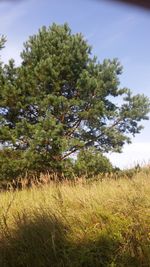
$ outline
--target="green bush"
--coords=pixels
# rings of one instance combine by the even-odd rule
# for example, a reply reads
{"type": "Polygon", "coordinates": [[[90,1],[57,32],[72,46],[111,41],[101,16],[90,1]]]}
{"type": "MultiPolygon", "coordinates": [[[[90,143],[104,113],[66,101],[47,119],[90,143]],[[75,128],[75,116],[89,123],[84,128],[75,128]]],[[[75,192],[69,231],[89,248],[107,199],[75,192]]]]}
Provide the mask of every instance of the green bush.
{"type": "Polygon", "coordinates": [[[20,175],[26,174],[25,173],[25,171],[24,162],[22,158],[22,154],[21,151],[14,150],[10,149],[7,148],[7,149],[0,150],[0,180],[9,180],[17,177],[20,175]]]}
{"type": "Polygon", "coordinates": [[[91,150],[91,148],[79,152],[77,159],[75,163],[75,172],[78,176],[82,176],[83,175],[87,177],[91,177],[92,176],[100,174],[98,173],[102,173],[111,172],[113,169],[112,165],[110,162],[108,158],[99,152],[97,152],[93,147],[91,150]]]}

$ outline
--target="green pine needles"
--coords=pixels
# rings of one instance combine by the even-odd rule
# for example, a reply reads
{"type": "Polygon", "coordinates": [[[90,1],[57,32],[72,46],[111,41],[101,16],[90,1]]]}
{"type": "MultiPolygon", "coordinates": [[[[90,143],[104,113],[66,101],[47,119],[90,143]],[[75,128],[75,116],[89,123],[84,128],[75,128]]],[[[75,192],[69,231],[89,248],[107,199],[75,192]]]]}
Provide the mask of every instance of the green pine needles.
{"type": "MultiPolygon", "coordinates": [[[[111,60],[105,60],[100,64],[96,57],[91,57],[91,48],[81,34],[72,34],[71,30],[67,24],[61,26],[54,24],[50,27],[42,27],[37,34],[30,37],[28,41],[24,44],[24,48],[21,54],[22,62],[20,66],[16,68],[14,60],[10,60],[6,65],[0,64],[0,143],[4,146],[0,153],[0,172],[4,173],[5,165],[10,166],[7,176],[14,176],[30,171],[43,172],[50,171],[62,172],[64,164],[73,153],[93,147],[102,154],[109,151],[121,152],[121,149],[126,142],[130,143],[130,136],[141,132],[142,127],[140,121],[148,119],[147,115],[150,109],[150,103],[148,98],[143,95],[137,95],[133,96],[130,90],[126,88],[120,88],[119,83],[119,76],[122,72],[122,67],[117,59],[111,60]],[[116,104],[116,97],[122,97],[121,105],[116,104]]],[[[4,45],[5,39],[0,40],[0,50],[4,45]]]]}

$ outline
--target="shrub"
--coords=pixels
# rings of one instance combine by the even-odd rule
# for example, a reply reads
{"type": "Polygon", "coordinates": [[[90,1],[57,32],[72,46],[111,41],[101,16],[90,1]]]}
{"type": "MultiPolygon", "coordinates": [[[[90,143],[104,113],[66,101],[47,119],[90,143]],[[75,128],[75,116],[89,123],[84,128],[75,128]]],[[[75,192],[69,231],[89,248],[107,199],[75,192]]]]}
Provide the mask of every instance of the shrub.
{"type": "Polygon", "coordinates": [[[111,172],[113,169],[112,165],[110,162],[108,158],[99,152],[98,152],[93,148],[91,149],[87,149],[79,152],[77,159],[75,163],[75,172],[78,176],[82,176],[83,175],[89,177],[96,175],[97,175],[100,173],[111,172]]]}

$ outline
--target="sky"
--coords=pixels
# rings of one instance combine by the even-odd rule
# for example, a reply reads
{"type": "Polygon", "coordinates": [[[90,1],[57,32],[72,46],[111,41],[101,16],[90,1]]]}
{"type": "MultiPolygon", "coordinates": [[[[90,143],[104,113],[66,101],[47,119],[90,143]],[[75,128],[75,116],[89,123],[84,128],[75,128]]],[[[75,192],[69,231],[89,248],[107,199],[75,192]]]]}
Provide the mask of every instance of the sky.
{"type": "MultiPolygon", "coordinates": [[[[127,87],[131,89],[134,94],[141,93],[150,97],[150,36],[149,32],[150,26],[150,11],[148,11],[123,4],[113,3],[108,0],[32,0],[0,0],[0,35],[7,35],[7,43],[5,48],[1,53],[2,60],[6,63],[10,58],[14,58],[18,66],[21,63],[20,54],[23,48],[23,43],[27,40],[29,36],[35,34],[42,25],[50,26],[53,22],[59,24],[68,23],[73,33],[81,32],[92,46],[94,56],[95,54],[101,63],[105,58],[118,58],[123,66],[124,72],[120,77],[121,87],[127,87]]],[[[132,144],[125,146],[121,154],[112,153],[108,155],[113,164],[121,168],[128,168],[132,167],[138,163],[142,164],[146,164],[150,163],[150,122],[148,121],[143,123],[145,128],[141,133],[132,140],[132,144]]]]}

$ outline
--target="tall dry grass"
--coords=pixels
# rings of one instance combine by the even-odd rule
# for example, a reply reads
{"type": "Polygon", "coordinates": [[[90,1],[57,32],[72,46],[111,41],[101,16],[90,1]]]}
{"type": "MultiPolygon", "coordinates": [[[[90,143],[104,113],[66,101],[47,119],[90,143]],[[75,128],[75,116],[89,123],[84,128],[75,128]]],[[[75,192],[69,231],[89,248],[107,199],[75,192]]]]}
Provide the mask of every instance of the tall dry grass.
{"type": "Polygon", "coordinates": [[[85,184],[79,181],[76,185],[64,183],[60,184],[52,183],[41,188],[33,188],[29,190],[25,190],[13,192],[4,192],[0,194],[0,267],[104,267],[143,267],[150,267],[150,171],[145,171],[137,174],[134,178],[130,179],[121,178],[116,180],[110,178],[85,184]]]}

